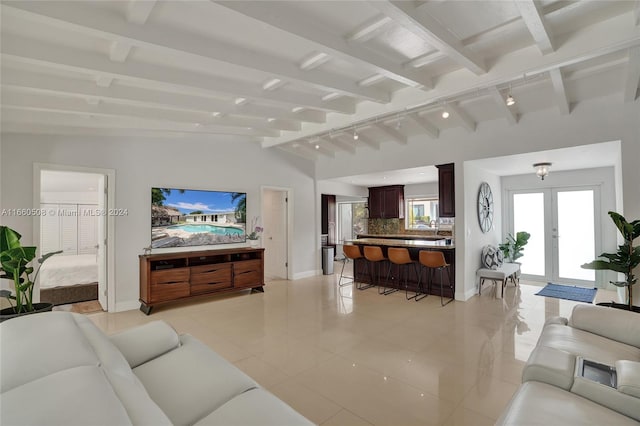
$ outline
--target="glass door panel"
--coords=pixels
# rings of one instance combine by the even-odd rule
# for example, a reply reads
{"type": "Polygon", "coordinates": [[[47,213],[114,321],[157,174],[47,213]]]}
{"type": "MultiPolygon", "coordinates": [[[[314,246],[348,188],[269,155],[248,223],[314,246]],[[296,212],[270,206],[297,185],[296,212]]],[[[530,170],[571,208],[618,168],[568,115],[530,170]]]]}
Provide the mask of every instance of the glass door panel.
{"type": "Polygon", "coordinates": [[[513,193],[513,235],[520,231],[525,231],[531,234],[529,241],[523,253],[523,256],[516,261],[522,263],[521,268],[522,274],[546,277],[546,264],[545,259],[546,255],[545,232],[545,197],[543,192],[533,192],[531,193],[513,193]]]}
{"type": "Polygon", "coordinates": [[[580,265],[596,257],[595,212],[594,190],[588,190],[554,190],[554,197],[556,208],[554,212],[557,216],[556,225],[557,232],[553,232],[554,246],[554,256],[557,266],[557,273],[554,273],[554,279],[562,281],[582,281],[595,282],[595,271],[581,268],[580,265]]]}

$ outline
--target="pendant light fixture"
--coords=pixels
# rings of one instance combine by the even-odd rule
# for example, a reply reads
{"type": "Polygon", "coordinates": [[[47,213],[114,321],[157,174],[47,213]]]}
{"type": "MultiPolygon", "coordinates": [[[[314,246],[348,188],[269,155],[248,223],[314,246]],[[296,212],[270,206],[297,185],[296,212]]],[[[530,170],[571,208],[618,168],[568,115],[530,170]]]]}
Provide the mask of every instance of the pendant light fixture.
{"type": "Polygon", "coordinates": [[[533,167],[536,168],[536,174],[542,181],[549,173],[549,168],[551,167],[552,163],[548,162],[544,162],[540,163],[537,163],[533,164],[533,167]]]}

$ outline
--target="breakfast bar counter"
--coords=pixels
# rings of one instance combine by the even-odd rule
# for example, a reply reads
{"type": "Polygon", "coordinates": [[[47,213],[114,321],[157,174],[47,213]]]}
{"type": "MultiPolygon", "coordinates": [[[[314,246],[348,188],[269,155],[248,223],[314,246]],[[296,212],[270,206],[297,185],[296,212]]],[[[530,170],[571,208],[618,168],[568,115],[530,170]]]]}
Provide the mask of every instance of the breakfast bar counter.
{"type": "MultiPolygon", "coordinates": [[[[443,272],[444,282],[444,297],[454,297],[455,289],[455,244],[447,244],[447,239],[434,241],[430,240],[397,239],[389,238],[358,238],[344,243],[359,246],[362,255],[364,246],[379,246],[385,256],[388,256],[387,249],[391,247],[407,248],[411,257],[418,265],[418,275],[414,267],[407,268],[408,272],[407,286],[410,291],[416,291],[418,287],[418,279],[421,274],[422,288],[427,289],[427,268],[422,268],[418,262],[420,250],[432,250],[441,251],[444,255],[446,262],[450,265],[451,283],[453,291],[448,287],[447,273],[443,272]]],[[[388,261],[384,261],[380,268],[381,282],[386,281],[387,273],[391,265],[391,274],[385,286],[404,290],[404,272],[400,281],[398,267],[388,261]]],[[[365,258],[354,259],[354,273],[355,281],[365,283],[371,283],[372,279],[365,258]]],[[[440,296],[440,274],[432,274],[433,278],[428,293],[440,296]]]]}

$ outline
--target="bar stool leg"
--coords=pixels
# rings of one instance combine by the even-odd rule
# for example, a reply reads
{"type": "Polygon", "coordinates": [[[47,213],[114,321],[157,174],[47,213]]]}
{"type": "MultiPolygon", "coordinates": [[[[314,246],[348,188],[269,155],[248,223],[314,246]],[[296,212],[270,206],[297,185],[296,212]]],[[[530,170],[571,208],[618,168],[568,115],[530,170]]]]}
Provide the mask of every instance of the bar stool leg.
{"type": "MultiPolygon", "coordinates": [[[[367,260],[365,260],[366,264],[366,268],[370,278],[371,282],[370,284],[363,285],[362,283],[356,282],[356,288],[359,290],[365,290],[367,289],[375,286],[374,277],[374,276],[371,270],[372,264],[374,262],[371,262],[367,260]]],[[[356,266],[354,261],[354,270],[356,266]]],[[[354,271],[354,276],[355,274],[355,269],[354,271]]]]}
{"type": "MultiPolygon", "coordinates": [[[[454,300],[454,298],[452,298],[445,303],[443,301],[443,272],[444,267],[440,267],[440,277],[441,297],[441,306],[445,306],[446,305],[454,300]]],[[[451,290],[451,278],[449,269],[447,266],[447,273],[448,277],[449,287],[451,290]]]]}
{"type": "MultiPolygon", "coordinates": [[[[344,270],[346,265],[349,260],[349,258],[345,256],[343,260],[343,263],[341,272],[338,283],[339,287],[345,286],[353,283],[354,279],[354,277],[353,276],[349,277],[344,275],[344,270]],[[343,283],[342,282],[343,278],[349,280],[343,283]]],[[[354,263],[354,270],[355,268],[355,261],[354,263]]],[[[353,274],[355,277],[355,270],[353,274]]]]}
{"type": "MultiPolygon", "coordinates": [[[[385,283],[385,286],[379,286],[378,291],[379,294],[384,295],[388,295],[395,292],[399,290],[399,288],[390,288],[388,289],[387,285],[389,282],[389,277],[390,277],[393,264],[392,262],[389,262],[389,266],[385,283]],[[382,287],[382,291],[380,290],[382,287]]],[[[396,265],[398,266],[398,276],[400,276],[400,265],[396,265]]]]}
{"type": "Polygon", "coordinates": [[[414,297],[414,301],[418,301],[428,296],[429,280],[429,268],[427,268],[427,289],[426,293],[423,289],[422,284],[422,276],[424,275],[424,271],[425,267],[421,264],[420,266],[416,265],[416,269],[420,268],[419,269],[418,276],[418,288],[414,297]]]}

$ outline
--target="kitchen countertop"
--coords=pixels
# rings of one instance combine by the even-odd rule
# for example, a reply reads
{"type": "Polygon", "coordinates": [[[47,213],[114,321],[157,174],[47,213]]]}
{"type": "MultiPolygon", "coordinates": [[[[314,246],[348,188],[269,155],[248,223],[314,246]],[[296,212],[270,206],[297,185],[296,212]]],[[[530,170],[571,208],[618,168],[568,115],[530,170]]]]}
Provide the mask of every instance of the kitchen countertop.
{"type": "Polygon", "coordinates": [[[449,236],[430,234],[358,234],[357,237],[358,239],[365,238],[382,238],[386,239],[390,238],[395,239],[408,239],[415,240],[413,239],[428,240],[438,240],[447,238],[451,238],[449,236]]]}
{"type": "Polygon", "coordinates": [[[384,238],[359,238],[348,241],[344,241],[352,244],[361,245],[387,246],[394,247],[420,248],[431,249],[442,249],[447,250],[456,248],[454,244],[447,244],[444,238],[441,240],[436,241],[428,240],[398,239],[384,238]]]}

